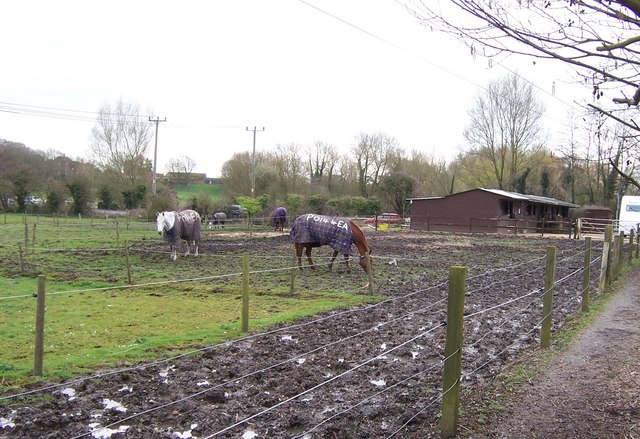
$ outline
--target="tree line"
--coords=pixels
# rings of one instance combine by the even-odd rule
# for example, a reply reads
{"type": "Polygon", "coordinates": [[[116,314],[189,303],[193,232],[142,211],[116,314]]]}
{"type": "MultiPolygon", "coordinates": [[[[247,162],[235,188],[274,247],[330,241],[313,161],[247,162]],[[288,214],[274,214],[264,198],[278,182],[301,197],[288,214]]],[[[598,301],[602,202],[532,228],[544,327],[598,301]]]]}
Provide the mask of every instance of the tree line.
{"type": "MultiPolygon", "coordinates": [[[[235,153],[222,167],[223,199],[216,202],[204,194],[186,201],[188,206],[177,206],[175,189],[161,181],[156,194],[151,194],[152,164],[148,157],[152,137],[149,122],[141,119],[139,106],[120,101],[114,107],[104,106],[92,131],[90,161],[74,160],[54,151],[35,151],[20,143],[0,139],[0,204],[4,211],[29,211],[25,197],[36,192],[46,200],[42,212],[84,214],[93,206],[104,209],[146,209],[152,211],[186,207],[196,208],[205,214],[211,213],[221,205],[242,202],[253,212],[267,211],[280,204],[298,212],[306,210],[346,215],[367,215],[383,211],[407,214],[407,198],[441,196],[478,187],[497,189],[552,197],[583,205],[595,205],[616,208],[616,201],[623,194],[637,189],[624,174],[634,175],[633,160],[639,150],[637,141],[629,133],[629,128],[592,109],[580,115],[569,114],[565,139],[561,145],[549,145],[544,135],[543,106],[532,85],[514,73],[491,82],[478,93],[468,109],[468,123],[464,133],[465,143],[454,158],[448,161],[402,145],[391,135],[381,132],[356,134],[348,149],[319,140],[307,145],[295,143],[277,144],[256,153],[254,169],[252,152],[235,153]],[[255,204],[250,199],[253,171],[255,175],[255,204]]],[[[187,157],[170,159],[167,171],[189,173],[197,164],[187,157]]]]}

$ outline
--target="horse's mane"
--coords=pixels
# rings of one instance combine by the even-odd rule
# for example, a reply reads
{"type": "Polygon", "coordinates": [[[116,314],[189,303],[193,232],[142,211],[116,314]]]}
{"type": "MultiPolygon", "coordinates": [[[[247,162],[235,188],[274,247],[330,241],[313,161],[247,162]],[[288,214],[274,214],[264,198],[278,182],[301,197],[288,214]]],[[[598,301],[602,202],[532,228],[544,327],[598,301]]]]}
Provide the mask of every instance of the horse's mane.
{"type": "Polygon", "coordinates": [[[354,237],[354,243],[361,253],[365,255],[370,253],[370,249],[366,237],[361,229],[351,220],[351,229],[353,233],[354,237]]]}

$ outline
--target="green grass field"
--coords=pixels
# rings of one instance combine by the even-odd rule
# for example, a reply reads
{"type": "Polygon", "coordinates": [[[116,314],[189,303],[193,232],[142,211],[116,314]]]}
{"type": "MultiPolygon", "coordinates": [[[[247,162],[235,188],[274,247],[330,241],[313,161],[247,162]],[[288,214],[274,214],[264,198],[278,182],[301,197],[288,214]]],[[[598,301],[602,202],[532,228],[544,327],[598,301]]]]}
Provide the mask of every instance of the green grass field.
{"type": "Polygon", "coordinates": [[[197,197],[199,194],[204,193],[210,196],[214,202],[220,200],[223,187],[221,184],[180,184],[175,187],[177,194],[179,203],[183,203],[190,198],[197,197]]]}
{"type": "MultiPolygon", "coordinates": [[[[88,372],[97,367],[119,365],[161,357],[243,336],[240,328],[242,277],[241,255],[234,250],[226,254],[203,254],[197,258],[180,257],[174,262],[168,258],[168,247],[163,244],[152,222],[122,219],[59,218],[13,215],[7,215],[1,223],[4,240],[0,242],[2,269],[0,277],[0,338],[4,341],[0,354],[0,376],[4,387],[28,383],[38,378],[31,377],[34,362],[35,316],[38,275],[44,276],[46,305],[44,343],[44,370],[47,378],[65,377],[88,372]],[[127,284],[131,275],[133,287],[127,284]]],[[[251,255],[250,296],[250,331],[257,331],[277,322],[287,321],[339,307],[350,307],[373,299],[360,293],[350,280],[352,290],[311,279],[296,281],[296,293],[290,295],[290,250],[287,246],[285,254],[251,255]],[[262,273],[281,265],[285,270],[262,273]]],[[[230,246],[250,239],[248,234],[231,239],[230,246]]],[[[205,238],[227,239],[213,234],[222,232],[206,230],[205,238]]]]}

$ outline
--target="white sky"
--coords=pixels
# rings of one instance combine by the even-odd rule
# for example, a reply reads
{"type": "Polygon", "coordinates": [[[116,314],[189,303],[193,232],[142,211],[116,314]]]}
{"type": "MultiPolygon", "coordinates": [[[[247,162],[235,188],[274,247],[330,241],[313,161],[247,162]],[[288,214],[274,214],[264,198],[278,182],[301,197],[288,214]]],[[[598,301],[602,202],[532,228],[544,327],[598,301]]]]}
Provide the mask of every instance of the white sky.
{"type": "MultiPolygon", "coordinates": [[[[380,132],[395,137],[407,152],[414,149],[450,160],[463,143],[462,132],[468,122],[467,113],[474,99],[491,78],[502,78],[509,72],[502,66],[488,67],[485,58],[473,59],[466,47],[424,27],[393,0],[221,0],[198,1],[114,0],[109,2],[81,1],[20,0],[0,2],[0,138],[23,143],[32,149],[60,151],[73,158],[89,159],[88,146],[96,112],[105,104],[115,105],[119,99],[139,104],[144,112],[168,120],[159,126],[157,171],[164,172],[167,161],[187,156],[197,161],[196,172],[204,172],[211,177],[219,176],[222,165],[233,153],[252,150],[253,134],[245,128],[266,128],[257,134],[256,149],[264,152],[279,144],[312,144],[316,139],[335,145],[342,154],[351,150],[356,134],[380,132]],[[47,112],[87,118],[83,121],[15,113],[16,105],[54,108],[47,112]],[[68,113],[61,110],[85,111],[68,113]]],[[[566,115],[573,100],[588,98],[588,90],[570,96],[560,65],[548,66],[528,60],[508,59],[508,67],[536,85],[547,108],[546,122],[551,134],[550,146],[558,145],[564,137],[566,115]]],[[[148,158],[154,158],[152,141],[148,158]]]]}

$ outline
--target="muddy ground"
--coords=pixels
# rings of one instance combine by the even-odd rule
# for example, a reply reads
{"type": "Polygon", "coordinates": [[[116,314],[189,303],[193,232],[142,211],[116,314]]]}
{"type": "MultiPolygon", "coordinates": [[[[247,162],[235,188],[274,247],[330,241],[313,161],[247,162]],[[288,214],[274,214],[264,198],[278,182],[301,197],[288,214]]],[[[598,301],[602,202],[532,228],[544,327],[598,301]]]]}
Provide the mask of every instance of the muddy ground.
{"type": "MultiPolygon", "coordinates": [[[[446,322],[447,272],[451,265],[468,266],[463,361],[463,394],[459,433],[465,437],[500,437],[500,432],[488,428],[497,425],[502,409],[491,408],[493,402],[504,399],[495,389],[495,376],[538,350],[542,303],[541,296],[547,245],[556,245],[558,254],[554,297],[553,332],[560,330],[568,316],[578,309],[582,282],[583,242],[557,238],[402,233],[366,231],[377,267],[385,265],[385,275],[374,280],[384,300],[361,308],[331,312],[215,347],[205,349],[198,355],[107,371],[63,383],[41,383],[25,392],[49,386],[48,390],[29,393],[20,398],[4,399],[0,411],[0,437],[33,438],[120,437],[135,438],[295,438],[423,438],[438,437],[446,322]],[[413,276],[405,275],[409,265],[413,276]]],[[[292,255],[287,235],[248,240],[245,245],[255,255],[292,255]]],[[[337,267],[332,274],[321,266],[314,272],[306,268],[300,275],[321,281],[342,275],[363,286],[367,279],[355,263],[352,275],[337,267]]],[[[221,251],[216,242],[203,242],[200,252],[221,251]]],[[[591,287],[596,287],[600,263],[593,264],[591,287]]],[[[319,249],[316,254],[329,254],[329,249],[319,249]]]]}

